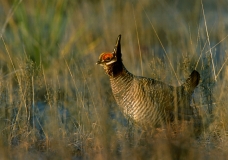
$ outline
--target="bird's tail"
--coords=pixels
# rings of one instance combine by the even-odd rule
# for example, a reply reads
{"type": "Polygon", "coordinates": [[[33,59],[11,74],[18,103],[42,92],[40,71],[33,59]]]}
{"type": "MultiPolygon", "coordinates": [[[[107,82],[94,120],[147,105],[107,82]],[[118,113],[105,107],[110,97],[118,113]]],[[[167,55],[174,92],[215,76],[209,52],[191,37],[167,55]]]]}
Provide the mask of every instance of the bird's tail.
{"type": "Polygon", "coordinates": [[[188,93],[193,93],[194,90],[199,83],[200,77],[200,75],[195,69],[190,75],[188,79],[186,80],[184,84],[181,85],[183,86],[185,91],[188,93]]]}
{"type": "MultiPolygon", "coordinates": [[[[196,71],[194,70],[187,79],[181,86],[177,88],[177,97],[176,95],[177,100],[178,112],[182,117],[182,118],[189,115],[194,115],[193,110],[194,112],[194,107],[193,109],[190,105],[190,103],[192,95],[193,92],[196,87],[199,83],[200,78],[200,74],[196,71]]],[[[186,119],[185,117],[184,119],[186,119]]]]}

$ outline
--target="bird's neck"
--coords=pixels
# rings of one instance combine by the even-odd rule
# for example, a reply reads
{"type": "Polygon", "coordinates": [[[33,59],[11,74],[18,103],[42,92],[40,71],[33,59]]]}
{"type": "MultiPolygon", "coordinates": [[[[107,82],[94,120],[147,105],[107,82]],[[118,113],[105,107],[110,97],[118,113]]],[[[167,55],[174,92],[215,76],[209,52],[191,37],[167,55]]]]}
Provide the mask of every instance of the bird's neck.
{"type": "Polygon", "coordinates": [[[104,67],[106,74],[109,75],[110,78],[113,78],[119,76],[124,70],[125,69],[126,70],[122,62],[116,62],[118,63],[114,63],[110,65],[104,67]]]}
{"type": "Polygon", "coordinates": [[[117,97],[122,97],[126,92],[130,90],[131,86],[134,76],[133,74],[128,71],[127,70],[124,66],[123,64],[121,72],[118,72],[118,74],[114,76],[110,76],[110,82],[113,94],[118,104],[120,105],[119,98],[117,97]]]}
{"type": "Polygon", "coordinates": [[[117,88],[115,87],[119,88],[119,87],[123,89],[125,86],[123,85],[128,83],[133,80],[134,75],[127,70],[124,65],[122,65],[122,69],[114,75],[113,76],[109,76],[110,78],[110,80],[112,88],[117,88]],[[122,85],[119,85],[120,84],[122,85]]]}

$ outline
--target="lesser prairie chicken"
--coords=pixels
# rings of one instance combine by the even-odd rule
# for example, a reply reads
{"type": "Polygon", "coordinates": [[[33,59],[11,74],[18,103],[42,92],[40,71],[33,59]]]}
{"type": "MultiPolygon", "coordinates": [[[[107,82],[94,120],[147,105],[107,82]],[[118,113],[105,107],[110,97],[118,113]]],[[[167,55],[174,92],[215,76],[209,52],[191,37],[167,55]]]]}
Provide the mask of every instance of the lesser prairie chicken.
{"type": "Polygon", "coordinates": [[[126,117],[128,117],[136,123],[142,126],[155,126],[162,123],[170,122],[174,120],[175,114],[178,119],[183,119],[187,120],[200,118],[197,111],[195,107],[190,106],[191,97],[193,92],[195,88],[198,84],[200,79],[200,74],[195,70],[191,73],[189,77],[181,86],[175,87],[153,79],[134,75],[127,70],[124,65],[122,61],[121,44],[120,45],[121,38],[120,34],[117,39],[116,45],[112,53],[103,53],[99,56],[99,60],[97,63],[104,67],[105,72],[109,76],[112,90],[114,96],[117,103],[120,107],[126,117]]]}

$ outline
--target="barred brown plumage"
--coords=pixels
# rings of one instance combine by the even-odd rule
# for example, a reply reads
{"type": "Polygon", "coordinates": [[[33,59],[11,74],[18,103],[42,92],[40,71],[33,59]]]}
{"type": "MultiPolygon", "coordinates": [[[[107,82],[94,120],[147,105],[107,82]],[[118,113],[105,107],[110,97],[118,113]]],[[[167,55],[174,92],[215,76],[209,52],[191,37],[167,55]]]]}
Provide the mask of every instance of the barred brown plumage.
{"type": "Polygon", "coordinates": [[[200,79],[200,74],[194,70],[184,84],[180,85],[182,86],[175,87],[153,79],[134,75],[127,70],[122,62],[122,57],[120,40],[122,39],[120,34],[117,39],[116,45],[112,53],[103,53],[101,54],[97,63],[103,66],[105,70],[106,74],[108,74],[110,78],[111,88],[116,101],[122,110],[125,116],[128,117],[138,124],[145,126],[155,126],[162,123],[166,122],[170,122],[174,120],[174,118],[187,120],[194,119],[201,119],[196,108],[190,106],[191,97],[193,92],[195,88],[198,84],[200,79]]]}

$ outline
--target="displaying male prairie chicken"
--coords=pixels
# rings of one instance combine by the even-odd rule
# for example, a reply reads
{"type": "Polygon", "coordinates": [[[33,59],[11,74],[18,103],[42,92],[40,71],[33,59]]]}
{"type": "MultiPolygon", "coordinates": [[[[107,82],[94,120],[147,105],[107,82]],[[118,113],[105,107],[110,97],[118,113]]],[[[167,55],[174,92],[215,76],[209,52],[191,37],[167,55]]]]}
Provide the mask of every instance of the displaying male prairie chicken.
{"type": "Polygon", "coordinates": [[[103,53],[99,56],[99,60],[97,63],[104,67],[105,72],[109,76],[112,90],[114,96],[117,103],[120,107],[126,117],[131,119],[136,123],[142,126],[154,126],[165,123],[173,121],[175,116],[179,119],[187,120],[199,118],[198,111],[194,107],[190,106],[191,97],[193,92],[195,88],[198,84],[200,79],[200,74],[194,70],[190,75],[188,79],[181,86],[175,87],[153,79],[134,75],[127,70],[124,65],[122,61],[121,44],[120,45],[121,38],[120,34],[117,39],[116,45],[112,53],[103,53]]]}

